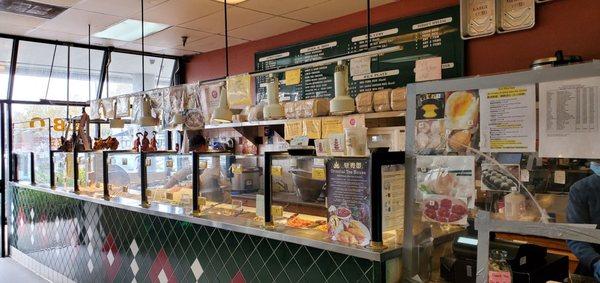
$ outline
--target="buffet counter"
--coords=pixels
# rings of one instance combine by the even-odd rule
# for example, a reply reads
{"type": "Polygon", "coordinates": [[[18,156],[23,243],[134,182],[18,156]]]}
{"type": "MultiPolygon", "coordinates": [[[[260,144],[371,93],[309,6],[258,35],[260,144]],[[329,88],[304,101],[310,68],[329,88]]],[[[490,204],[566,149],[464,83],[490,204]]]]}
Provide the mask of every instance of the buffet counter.
{"type": "MultiPolygon", "coordinates": [[[[395,243],[395,237],[384,242],[388,248],[381,252],[353,245],[333,242],[314,230],[276,226],[270,230],[241,218],[219,215],[190,216],[182,208],[164,204],[152,203],[150,207],[144,208],[134,201],[117,197],[107,200],[89,195],[23,183],[11,183],[9,192],[10,206],[10,240],[11,252],[41,265],[40,269],[74,281],[87,281],[91,278],[104,281],[139,281],[169,278],[185,281],[203,279],[210,281],[229,281],[234,279],[257,280],[261,282],[306,280],[333,281],[345,281],[358,278],[372,282],[399,281],[401,245],[395,243]]],[[[437,238],[435,242],[442,242],[445,238],[437,238]]]]}

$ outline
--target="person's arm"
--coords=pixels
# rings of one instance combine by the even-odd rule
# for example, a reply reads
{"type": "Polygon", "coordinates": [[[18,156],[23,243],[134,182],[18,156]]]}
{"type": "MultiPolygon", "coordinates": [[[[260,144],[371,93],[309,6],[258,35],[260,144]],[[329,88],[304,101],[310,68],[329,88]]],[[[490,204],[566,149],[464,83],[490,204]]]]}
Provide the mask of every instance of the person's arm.
{"type": "MultiPolygon", "coordinates": [[[[569,199],[567,209],[567,219],[569,223],[590,224],[591,218],[589,214],[589,209],[584,188],[585,187],[580,187],[575,184],[571,189],[569,193],[569,199]]],[[[576,255],[580,262],[582,264],[587,267],[590,271],[594,271],[594,264],[600,260],[600,255],[590,243],[577,241],[568,240],[567,243],[572,252],[576,255]]]]}

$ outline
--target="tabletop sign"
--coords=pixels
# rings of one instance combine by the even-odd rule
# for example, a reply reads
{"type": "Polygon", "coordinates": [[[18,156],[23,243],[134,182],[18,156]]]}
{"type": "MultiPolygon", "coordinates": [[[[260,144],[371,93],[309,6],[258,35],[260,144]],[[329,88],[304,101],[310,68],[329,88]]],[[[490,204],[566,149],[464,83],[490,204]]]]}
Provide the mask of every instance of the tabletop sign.
{"type": "MultiPolygon", "coordinates": [[[[354,98],[359,92],[373,91],[404,86],[415,81],[415,61],[433,57],[441,57],[441,79],[464,76],[464,43],[460,36],[460,11],[458,6],[440,10],[436,12],[408,18],[400,19],[372,26],[371,39],[371,48],[384,48],[398,45],[400,50],[385,55],[354,59],[349,64],[349,93],[354,98]]],[[[367,40],[366,27],[355,30],[293,45],[255,53],[255,71],[272,70],[365,51],[367,50],[367,40]]],[[[332,98],[334,94],[334,82],[333,78],[336,62],[326,65],[300,69],[299,84],[294,84],[287,82],[287,73],[282,72],[277,75],[280,81],[286,80],[286,84],[280,84],[281,101],[317,98],[332,98]]],[[[266,97],[266,76],[258,76],[254,84],[258,102],[266,97]]]]}
{"type": "Polygon", "coordinates": [[[327,203],[328,209],[328,231],[331,231],[332,240],[352,244],[364,246],[369,244],[371,237],[371,216],[370,203],[371,199],[370,188],[370,163],[368,158],[350,158],[341,157],[330,159],[326,164],[327,203]]]}

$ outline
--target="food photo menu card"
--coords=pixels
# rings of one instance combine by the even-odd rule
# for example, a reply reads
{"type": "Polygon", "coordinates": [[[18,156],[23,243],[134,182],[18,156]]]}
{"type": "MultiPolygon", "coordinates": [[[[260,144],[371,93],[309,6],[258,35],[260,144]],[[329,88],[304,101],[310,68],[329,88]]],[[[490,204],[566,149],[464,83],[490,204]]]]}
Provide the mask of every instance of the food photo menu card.
{"type": "Polygon", "coordinates": [[[332,240],[351,244],[355,244],[365,246],[369,244],[371,239],[371,216],[370,203],[371,199],[370,188],[370,169],[369,158],[344,158],[340,157],[329,160],[326,165],[327,194],[328,216],[328,233],[332,240]]]}

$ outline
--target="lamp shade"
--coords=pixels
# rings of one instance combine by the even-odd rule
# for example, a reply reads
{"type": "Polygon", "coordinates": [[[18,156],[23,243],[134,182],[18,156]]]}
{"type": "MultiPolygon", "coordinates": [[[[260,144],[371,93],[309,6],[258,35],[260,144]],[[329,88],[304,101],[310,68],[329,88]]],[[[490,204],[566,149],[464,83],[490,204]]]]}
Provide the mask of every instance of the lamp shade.
{"type": "Polygon", "coordinates": [[[354,99],[348,95],[348,70],[347,65],[344,64],[343,61],[338,61],[338,64],[335,69],[334,78],[335,92],[335,96],[330,102],[330,110],[331,114],[336,115],[343,115],[353,113],[355,110],[355,106],[354,99]]]}
{"type": "Polygon", "coordinates": [[[213,113],[212,114],[212,120],[217,122],[220,123],[230,123],[232,120],[232,113],[228,106],[226,90],[225,87],[221,87],[220,94],[220,102],[218,107],[214,109],[213,113]]]}
{"type": "Polygon", "coordinates": [[[142,103],[142,115],[138,118],[137,122],[140,126],[144,127],[153,126],[157,126],[159,123],[159,119],[152,116],[151,101],[149,97],[145,96],[144,97],[142,103]]]}
{"type": "Polygon", "coordinates": [[[283,106],[279,102],[279,80],[275,77],[272,74],[268,81],[266,86],[267,90],[268,103],[263,109],[263,115],[266,120],[277,119],[284,118],[285,114],[283,106]]]}

